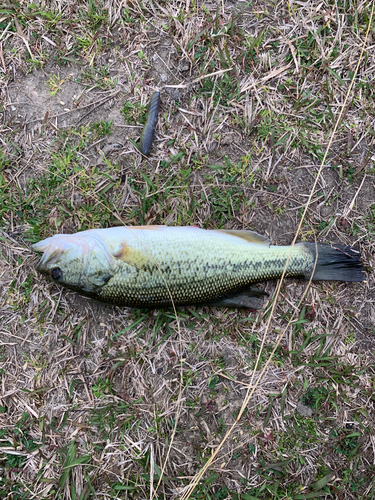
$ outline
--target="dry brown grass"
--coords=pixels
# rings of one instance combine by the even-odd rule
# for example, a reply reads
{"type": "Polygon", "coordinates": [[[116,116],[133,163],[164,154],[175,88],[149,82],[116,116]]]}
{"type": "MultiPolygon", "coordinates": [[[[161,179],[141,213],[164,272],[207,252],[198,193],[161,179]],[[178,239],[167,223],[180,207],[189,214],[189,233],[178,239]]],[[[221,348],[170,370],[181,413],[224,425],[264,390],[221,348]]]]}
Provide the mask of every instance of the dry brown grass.
{"type": "MultiPolygon", "coordinates": [[[[0,487],[11,498],[187,498],[199,471],[208,469],[189,498],[313,498],[314,494],[329,498],[374,498],[373,363],[374,283],[371,271],[364,285],[313,284],[301,300],[306,284],[285,280],[273,316],[270,303],[260,314],[212,309],[150,312],[129,311],[96,304],[45,282],[34,273],[36,258],[29,249],[30,242],[54,233],[111,225],[118,219],[127,224],[151,223],[196,224],[205,227],[251,228],[269,235],[275,244],[290,244],[300,224],[302,239],[344,242],[361,247],[367,270],[373,267],[375,210],[374,201],[373,27],[364,46],[370,11],[366,2],[221,4],[114,2],[40,2],[36,7],[12,4],[0,9],[0,88],[2,103],[0,175],[1,257],[0,277],[1,299],[0,487]],[[143,108],[155,88],[162,88],[162,107],[152,155],[142,160],[131,141],[139,136],[143,108]],[[363,45],[366,49],[350,95],[348,90],[363,45]],[[323,155],[331,137],[332,147],[327,158],[323,155]],[[231,435],[220,445],[233,423],[231,435]]],[[[276,284],[267,283],[272,298],[276,284]]]]}

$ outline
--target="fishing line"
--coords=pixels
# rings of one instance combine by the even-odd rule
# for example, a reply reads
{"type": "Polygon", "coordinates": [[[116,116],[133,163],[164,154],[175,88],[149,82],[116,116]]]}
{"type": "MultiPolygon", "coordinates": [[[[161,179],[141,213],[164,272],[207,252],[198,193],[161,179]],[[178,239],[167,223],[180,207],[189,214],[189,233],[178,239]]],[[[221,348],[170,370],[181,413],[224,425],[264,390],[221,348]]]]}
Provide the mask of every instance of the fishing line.
{"type": "MultiPolygon", "coordinates": [[[[270,322],[273,316],[277,301],[292,251],[298,236],[321,174],[329,151],[346,106],[350,94],[361,62],[371,27],[374,12],[375,0],[373,0],[371,12],[365,37],[357,64],[340,112],[335,124],[331,137],[327,146],[316,177],[300,220],[297,230],[293,239],[284,270],[279,282],[267,324],[260,351],[257,358],[257,364],[264,346],[265,338],[269,329],[270,322]]],[[[250,391],[255,375],[255,369],[252,375],[250,385],[239,413],[238,417],[212,455],[192,482],[187,488],[187,491],[182,496],[180,500],[188,500],[193,492],[198,483],[211,464],[218,453],[232,432],[237,423],[241,417],[255,390],[261,381],[266,368],[271,361],[272,357],[284,335],[286,330],[284,330],[266,363],[252,390],[250,391]]],[[[310,279],[302,298],[303,299],[310,285],[312,277],[310,279]]],[[[294,311],[292,318],[295,316],[294,311]]]]}
{"type": "MultiPolygon", "coordinates": [[[[266,370],[287,330],[294,319],[296,312],[296,310],[292,315],[283,332],[279,336],[272,351],[263,368],[254,386],[252,385],[255,376],[256,368],[259,362],[268,331],[273,312],[277,302],[278,295],[276,294],[273,303],[274,305],[266,325],[266,329],[262,341],[250,382],[243,403],[236,419],[225,435],[222,441],[218,446],[218,447],[213,453],[207,463],[202,469],[196,479],[196,482],[190,486],[190,490],[187,490],[187,496],[182,496],[180,500],[188,500],[202,476],[207,469],[216,459],[218,453],[226,441],[241,418],[245,409],[259,384],[261,381],[266,370]]],[[[317,243],[315,240],[316,246],[316,256],[312,273],[308,283],[299,302],[303,301],[310,287],[312,279],[316,267],[318,256],[317,243]]],[[[285,274],[286,266],[284,272],[279,284],[281,286],[277,289],[277,294],[281,287],[282,279],[285,274]]]]}

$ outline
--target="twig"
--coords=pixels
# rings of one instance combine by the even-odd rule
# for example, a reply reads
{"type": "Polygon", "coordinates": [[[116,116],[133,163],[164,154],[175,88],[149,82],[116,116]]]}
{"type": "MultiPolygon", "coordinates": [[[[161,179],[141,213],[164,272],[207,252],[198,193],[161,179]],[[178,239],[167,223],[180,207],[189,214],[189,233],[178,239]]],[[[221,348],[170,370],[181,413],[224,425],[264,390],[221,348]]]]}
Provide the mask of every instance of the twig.
{"type": "MultiPolygon", "coordinates": [[[[77,125],[87,116],[98,108],[113,97],[116,93],[109,97],[107,98],[101,102],[97,103],[97,105],[80,118],[78,119],[77,124],[77,125]]],[[[119,92],[118,90],[117,93],[119,92]]]]}
{"type": "MultiPolygon", "coordinates": [[[[50,116],[49,120],[63,116],[73,112],[80,111],[94,105],[95,103],[93,102],[79,108],[74,109],[66,111],[62,113],[50,116]]],[[[95,109],[99,106],[103,104],[107,101],[116,96],[121,90],[120,89],[108,96],[107,96],[100,101],[96,103],[96,106],[95,109]]],[[[38,118],[27,122],[23,125],[25,126],[29,125],[29,124],[44,120],[44,116],[43,118],[38,118]]]]}
{"type": "Polygon", "coordinates": [[[166,85],[163,86],[163,88],[186,88],[190,85],[194,84],[202,80],[203,79],[218,75],[220,75],[229,71],[233,69],[233,67],[230,68],[216,71],[212,73],[206,74],[201,76],[186,84],[166,85]]]}
{"type": "Polygon", "coordinates": [[[355,201],[363,185],[366,178],[366,174],[365,174],[359,187],[351,202],[349,206],[344,212],[343,217],[346,218],[347,218],[350,212],[353,208],[355,201]]]}
{"type": "Polygon", "coordinates": [[[2,44],[0,41],[0,58],[3,65],[4,71],[6,71],[6,67],[5,62],[3,55],[3,51],[2,44]]]}

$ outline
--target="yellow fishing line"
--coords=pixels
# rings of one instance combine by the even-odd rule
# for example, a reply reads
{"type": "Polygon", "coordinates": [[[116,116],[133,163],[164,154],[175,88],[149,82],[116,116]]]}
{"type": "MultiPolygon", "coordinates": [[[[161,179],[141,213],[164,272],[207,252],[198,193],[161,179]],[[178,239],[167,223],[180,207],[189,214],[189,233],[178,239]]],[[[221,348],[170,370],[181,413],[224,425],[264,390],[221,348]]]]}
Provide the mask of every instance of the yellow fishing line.
{"type": "MultiPolygon", "coordinates": [[[[292,250],[295,244],[304,220],[317,184],[320,177],[330,148],[334,137],[340,122],[352,89],[363,55],[372,23],[375,4],[375,0],[373,0],[371,12],[365,37],[357,64],[340,112],[335,124],[332,134],[326,149],[308,199],[306,204],[299,224],[293,240],[287,261],[285,265],[284,271],[278,285],[268,321],[267,321],[265,333],[263,337],[261,346],[255,367],[258,364],[269,328],[270,322],[273,316],[275,308],[292,250]]],[[[284,335],[286,330],[285,329],[276,344],[253,388],[251,389],[255,374],[255,369],[253,372],[247,393],[237,419],[228,431],[221,442],[201,470],[190,484],[180,500],[188,500],[198,483],[213,461],[218,453],[221,449],[240,419],[255,390],[261,381],[266,368],[271,360],[276,349],[284,335]]],[[[309,283],[302,297],[304,297],[311,282],[311,277],[309,283]]]]}

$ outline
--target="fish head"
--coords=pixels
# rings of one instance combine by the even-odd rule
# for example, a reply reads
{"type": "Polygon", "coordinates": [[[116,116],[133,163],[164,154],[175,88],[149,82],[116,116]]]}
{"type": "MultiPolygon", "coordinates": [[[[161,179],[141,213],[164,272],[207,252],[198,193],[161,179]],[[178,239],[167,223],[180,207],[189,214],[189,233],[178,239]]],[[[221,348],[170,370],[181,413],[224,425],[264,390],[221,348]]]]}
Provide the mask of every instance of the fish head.
{"type": "Polygon", "coordinates": [[[104,240],[93,232],[89,231],[70,235],[64,234],[58,234],[37,243],[32,246],[33,250],[37,252],[44,252],[36,267],[37,271],[45,275],[54,281],[68,288],[93,297],[109,280],[113,274],[115,263],[113,258],[110,254],[104,240]]]}

